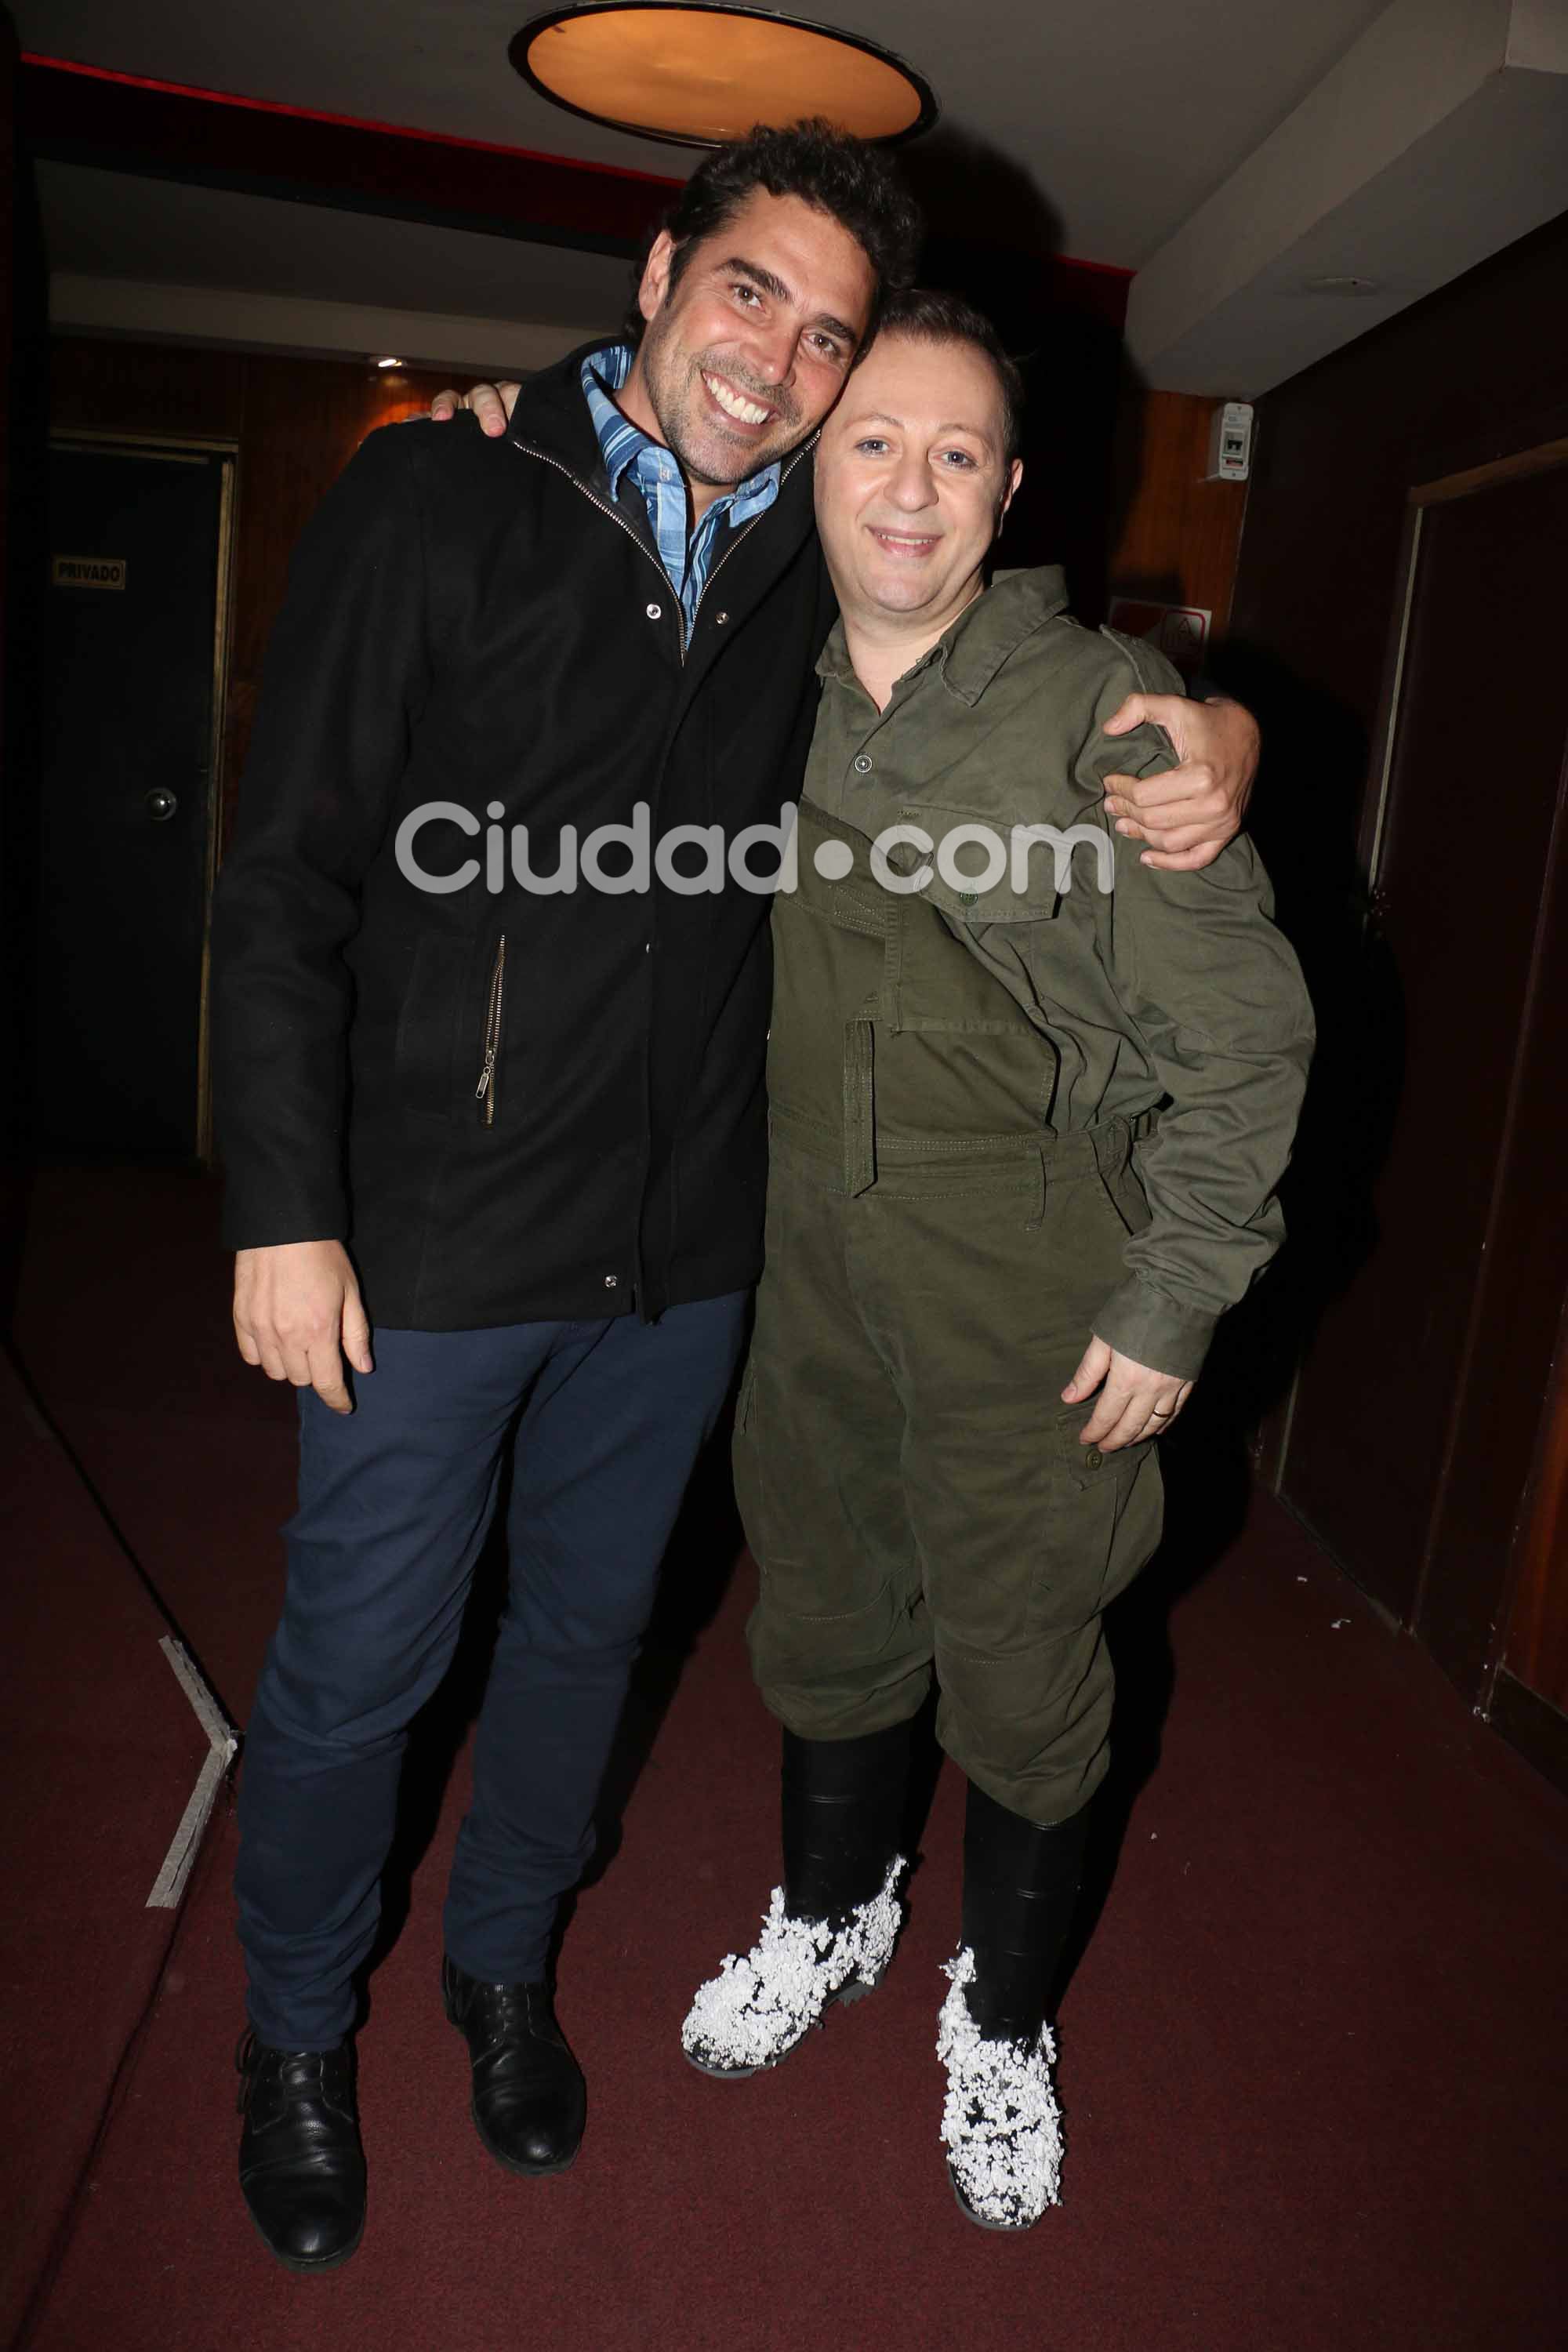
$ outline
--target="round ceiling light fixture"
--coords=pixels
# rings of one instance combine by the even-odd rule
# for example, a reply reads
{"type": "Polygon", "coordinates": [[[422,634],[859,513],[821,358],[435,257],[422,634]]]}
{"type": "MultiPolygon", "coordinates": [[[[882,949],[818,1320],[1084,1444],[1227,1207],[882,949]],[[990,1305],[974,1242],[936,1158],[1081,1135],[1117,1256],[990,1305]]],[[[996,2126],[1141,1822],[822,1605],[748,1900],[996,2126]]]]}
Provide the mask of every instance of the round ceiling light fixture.
{"type": "Polygon", "coordinates": [[[860,37],[810,22],[751,7],[679,0],[556,8],[524,24],[508,47],[511,65],[540,95],[580,117],[632,134],[685,146],[718,148],[759,125],[777,127],[816,115],[867,141],[892,145],[929,130],[940,111],[931,86],[894,54],[860,37]]]}

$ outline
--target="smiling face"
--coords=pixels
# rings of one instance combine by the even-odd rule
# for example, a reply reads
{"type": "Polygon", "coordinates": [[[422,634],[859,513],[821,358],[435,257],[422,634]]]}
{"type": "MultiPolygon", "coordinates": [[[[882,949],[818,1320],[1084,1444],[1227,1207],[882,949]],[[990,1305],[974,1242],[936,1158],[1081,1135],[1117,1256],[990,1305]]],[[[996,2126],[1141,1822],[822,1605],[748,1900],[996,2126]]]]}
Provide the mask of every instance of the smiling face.
{"type": "Polygon", "coordinates": [[[900,616],[931,625],[933,638],[978,590],[982,565],[1023,470],[1005,455],[1005,415],[1001,387],[987,358],[971,343],[918,341],[894,329],[879,334],[826,426],[815,462],[817,525],[846,620],[884,621],[900,616]]]}
{"type": "Polygon", "coordinates": [[[653,247],[638,297],[647,328],[620,404],[632,421],[661,439],[681,462],[699,508],[795,447],[815,429],[840,393],[867,326],[875,293],[874,270],[862,247],[835,218],[799,199],[754,191],[718,232],[693,249],[673,290],[668,286],[672,244],[667,233],[653,247]]]}

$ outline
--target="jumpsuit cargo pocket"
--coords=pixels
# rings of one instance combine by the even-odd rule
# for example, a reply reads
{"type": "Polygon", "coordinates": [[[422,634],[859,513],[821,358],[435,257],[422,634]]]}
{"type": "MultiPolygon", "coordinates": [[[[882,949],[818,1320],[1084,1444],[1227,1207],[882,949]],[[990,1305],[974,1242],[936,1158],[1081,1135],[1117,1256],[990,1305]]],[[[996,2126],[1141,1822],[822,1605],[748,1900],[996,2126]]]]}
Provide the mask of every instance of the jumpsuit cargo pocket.
{"type": "Polygon", "coordinates": [[[1050,1511],[1033,1595],[1032,1620],[1037,1634],[1047,1635],[1091,1620],[1128,1586],[1156,1549],[1163,1525],[1163,1484],[1155,1440],[1142,1440],[1113,1451],[1081,1445],[1079,1433],[1091,1413],[1080,1404],[1055,1418],[1050,1511]]]}

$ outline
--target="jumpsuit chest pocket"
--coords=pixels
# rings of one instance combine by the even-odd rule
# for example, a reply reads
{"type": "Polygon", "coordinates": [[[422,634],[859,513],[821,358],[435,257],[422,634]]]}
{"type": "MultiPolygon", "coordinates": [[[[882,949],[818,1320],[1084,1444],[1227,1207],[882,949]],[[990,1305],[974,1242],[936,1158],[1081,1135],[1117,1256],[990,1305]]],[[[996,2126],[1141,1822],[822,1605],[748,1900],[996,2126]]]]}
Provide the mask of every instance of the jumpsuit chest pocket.
{"type": "MultiPolygon", "coordinates": [[[[931,827],[902,842],[885,831],[873,841],[802,801],[795,892],[776,900],[773,919],[775,987],[767,1081],[775,1126],[802,1127],[843,1158],[845,1188],[856,1195],[876,1181],[879,1144],[942,1150],[1046,1132],[1056,1073],[1055,1049],[970,937],[982,896],[955,887],[966,877],[963,865],[940,872],[931,827]]],[[[1020,921],[1050,921],[1057,907],[1047,863],[1005,899],[1020,921]]]]}
{"type": "Polygon", "coordinates": [[[911,835],[887,850],[888,864],[903,887],[894,894],[886,973],[886,1017],[893,1030],[946,1030],[996,1036],[1020,1035],[1037,1041],[1038,1032],[977,950],[975,934],[994,926],[1018,926],[1018,945],[1024,948],[1026,929],[1056,919],[1060,896],[1048,847],[1021,848],[1010,829],[964,810],[927,805],[901,810],[899,828],[911,835]]]}

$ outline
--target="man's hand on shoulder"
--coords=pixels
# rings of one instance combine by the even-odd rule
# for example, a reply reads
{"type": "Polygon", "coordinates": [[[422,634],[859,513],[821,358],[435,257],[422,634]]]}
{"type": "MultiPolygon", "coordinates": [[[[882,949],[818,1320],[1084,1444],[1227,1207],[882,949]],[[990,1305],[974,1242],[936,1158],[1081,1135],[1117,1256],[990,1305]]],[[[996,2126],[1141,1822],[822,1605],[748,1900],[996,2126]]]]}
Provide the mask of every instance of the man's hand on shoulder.
{"type": "Polygon", "coordinates": [[[431,400],[430,416],[433,421],[448,421],[460,410],[469,410],[477,416],[485,434],[494,438],[505,433],[521,385],[518,382],[505,381],[496,383],[482,383],[473,385],[466,394],[445,388],[431,400]]]}
{"type": "Polygon", "coordinates": [[[314,1389],[327,1406],[342,1414],[353,1410],[344,1376],[342,1359],[363,1375],[374,1370],[368,1324],[352,1263],[341,1242],[323,1240],[246,1249],[237,1252],[234,1320],[239,1351],[246,1362],[261,1367],[271,1379],[314,1389]]]}
{"type": "Polygon", "coordinates": [[[1140,862],[1171,872],[1207,866],[1240,829],[1257,769],[1260,739],[1258,724],[1245,706],[1225,698],[1198,703],[1183,696],[1133,693],[1106,723],[1104,731],[1115,736],[1149,721],[1163,729],[1174,746],[1179,764],[1161,773],[1139,779],[1108,775],[1106,805],[1121,835],[1148,844],[1140,862]]]}

